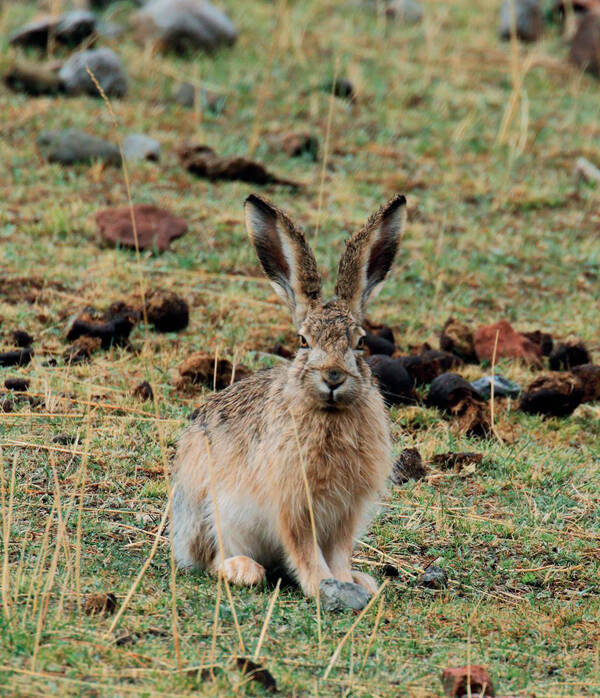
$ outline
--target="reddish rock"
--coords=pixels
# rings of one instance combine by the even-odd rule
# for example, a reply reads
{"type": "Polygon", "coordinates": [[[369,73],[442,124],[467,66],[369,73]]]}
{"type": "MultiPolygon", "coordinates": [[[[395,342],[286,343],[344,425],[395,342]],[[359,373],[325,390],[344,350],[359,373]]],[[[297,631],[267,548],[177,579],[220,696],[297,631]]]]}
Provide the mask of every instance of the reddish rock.
{"type": "Polygon", "coordinates": [[[461,698],[465,695],[479,696],[493,698],[495,694],[492,682],[485,668],[480,665],[472,665],[453,668],[448,668],[443,671],[441,679],[446,695],[452,698],[461,698]]]}
{"type": "MultiPolygon", "coordinates": [[[[184,220],[165,210],[152,205],[142,204],[133,205],[139,250],[156,250],[160,252],[167,250],[172,240],[180,237],[187,232],[187,225],[184,220]]],[[[135,238],[130,207],[104,209],[96,214],[96,221],[102,237],[111,244],[135,249],[135,238]]]]}
{"type": "Polygon", "coordinates": [[[600,11],[586,12],[580,18],[576,32],[572,39],[569,56],[570,61],[581,70],[585,70],[600,78],[600,11]]]}
{"type": "Polygon", "coordinates": [[[500,358],[512,358],[521,359],[531,366],[541,368],[542,364],[541,360],[542,354],[540,347],[523,335],[515,331],[508,321],[503,320],[493,324],[478,327],[475,332],[474,339],[475,351],[479,361],[492,361],[497,337],[496,360],[500,358]]]}

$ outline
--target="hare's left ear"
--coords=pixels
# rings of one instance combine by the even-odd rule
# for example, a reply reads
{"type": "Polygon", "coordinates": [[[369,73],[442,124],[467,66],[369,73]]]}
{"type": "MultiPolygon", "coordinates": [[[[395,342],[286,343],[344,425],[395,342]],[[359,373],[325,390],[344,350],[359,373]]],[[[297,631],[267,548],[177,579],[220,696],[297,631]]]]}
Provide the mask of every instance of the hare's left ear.
{"type": "Polygon", "coordinates": [[[377,294],[393,262],[403,230],[406,219],[406,200],[404,196],[397,195],[370,218],[364,227],[349,239],[339,264],[337,282],[335,292],[337,297],[347,302],[357,320],[362,320],[368,300],[377,294]]]}

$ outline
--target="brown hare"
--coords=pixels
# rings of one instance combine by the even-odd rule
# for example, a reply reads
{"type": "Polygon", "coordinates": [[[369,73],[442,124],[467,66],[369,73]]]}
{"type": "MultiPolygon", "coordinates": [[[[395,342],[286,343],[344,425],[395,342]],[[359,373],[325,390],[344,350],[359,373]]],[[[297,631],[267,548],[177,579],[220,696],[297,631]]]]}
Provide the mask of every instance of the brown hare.
{"type": "Polygon", "coordinates": [[[356,582],[372,593],[378,588],[375,579],[350,567],[353,544],[374,511],[392,465],[387,411],[361,351],[364,333],[361,324],[368,299],[374,296],[392,265],[406,217],[406,198],[398,195],[369,219],[365,226],[349,239],[340,261],[334,298],[325,302],[321,295],[321,282],[314,256],[301,232],[282,211],[253,194],[245,202],[245,222],[260,261],[275,290],[290,308],[299,338],[299,349],[292,362],[259,372],[208,398],[193,423],[182,435],[174,466],[171,535],[175,559],[181,568],[200,568],[223,573],[230,582],[251,586],[262,581],[266,568],[284,566],[297,580],[306,595],[316,595],[321,580],[334,577],[341,582],[356,582]]]}

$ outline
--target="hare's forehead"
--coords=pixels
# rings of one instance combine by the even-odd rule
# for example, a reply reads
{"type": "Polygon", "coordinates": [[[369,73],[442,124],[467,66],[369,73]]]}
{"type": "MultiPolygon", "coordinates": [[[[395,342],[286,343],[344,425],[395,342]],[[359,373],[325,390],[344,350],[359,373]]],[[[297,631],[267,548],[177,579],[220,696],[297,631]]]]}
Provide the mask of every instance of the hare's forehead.
{"type": "Polygon", "coordinates": [[[341,305],[332,303],[310,311],[301,329],[305,334],[310,336],[313,342],[320,342],[342,340],[349,341],[355,333],[361,332],[360,327],[348,309],[341,305]]]}

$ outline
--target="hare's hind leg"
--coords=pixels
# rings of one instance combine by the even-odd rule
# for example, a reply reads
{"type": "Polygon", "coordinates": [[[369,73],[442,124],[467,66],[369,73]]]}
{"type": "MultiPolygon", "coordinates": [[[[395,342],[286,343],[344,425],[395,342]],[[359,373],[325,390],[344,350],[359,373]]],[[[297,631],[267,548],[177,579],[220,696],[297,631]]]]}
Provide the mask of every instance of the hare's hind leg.
{"type": "Polygon", "coordinates": [[[207,517],[205,497],[198,502],[193,500],[183,489],[176,488],[173,494],[171,528],[171,538],[174,557],[178,567],[184,569],[206,569],[210,568],[216,555],[216,544],[215,537],[207,517]]]}
{"type": "Polygon", "coordinates": [[[213,566],[213,571],[217,573],[221,571],[229,582],[240,585],[251,586],[261,583],[265,575],[265,568],[250,557],[243,555],[226,558],[221,564],[215,562],[213,566]]]}

